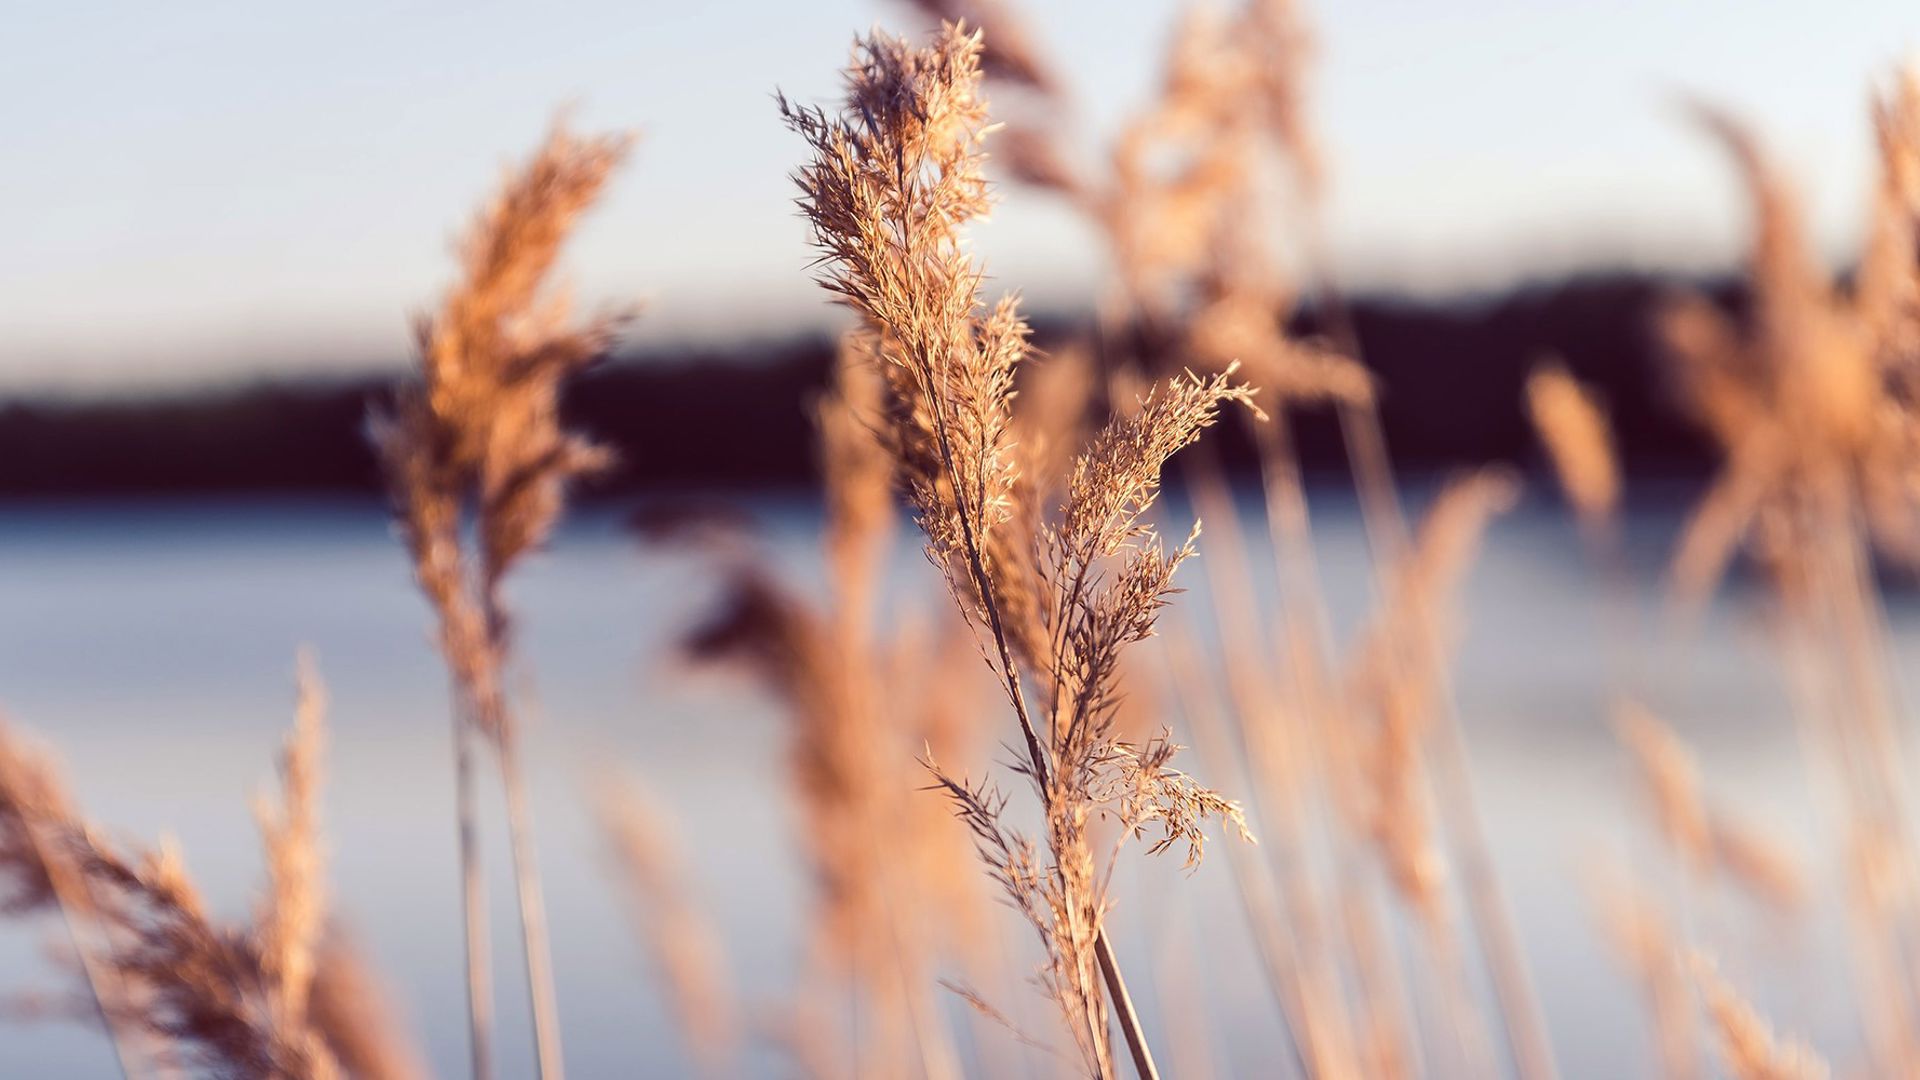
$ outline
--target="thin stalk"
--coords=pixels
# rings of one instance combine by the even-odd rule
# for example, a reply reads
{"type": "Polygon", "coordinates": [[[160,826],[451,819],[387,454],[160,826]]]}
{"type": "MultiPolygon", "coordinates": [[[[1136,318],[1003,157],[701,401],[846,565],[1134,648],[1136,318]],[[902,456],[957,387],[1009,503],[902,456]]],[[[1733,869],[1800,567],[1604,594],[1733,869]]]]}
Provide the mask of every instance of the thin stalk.
{"type": "MultiPolygon", "coordinates": [[[[970,510],[962,502],[959,515],[968,568],[989,623],[1009,697],[1021,727],[1044,808],[1051,814],[1051,769],[1048,756],[1030,716],[1013,655],[982,555],[981,543],[975,531],[970,510]]],[[[1103,924],[1096,929],[1095,950],[1107,991],[1140,1080],[1158,1080],[1158,1071],[1103,924]]],[[[938,393],[930,393],[941,454],[957,494],[966,490],[956,468],[943,407],[938,393]]]]}
{"type": "MultiPolygon", "coordinates": [[[[1904,807],[1907,802],[1899,768],[1904,753],[1885,698],[1884,631],[1858,528],[1844,511],[1828,507],[1808,525],[1800,549],[1803,565],[1787,576],[1789,590],[1797,586],[1800,600],[1788,604],[1798,615],[1824,727],[1831,731],[1831,743],[1848,797],[1856,859],[1885,853],[1903,879],[1913,873],[1913,856],[1904,807]]],[[[1862,950],[1872,997],[1884,1010],[1879,1037],[1881,1067],[1890,1074],[1911,1075],[1920,1056],[1912,1031],[1916,992],[1913,982],[1913,934],[1905,913],[1877,900],[1857,869],[1850,877],[1849,908],[1867,939],[1862,950]]]]}
{"type": "MultiPolygon", "coordinates": [[[[1637,643],[1636,584],[1626,553],[1623,527],[1617,510],[1596,512],[1575,504],[1575,522],[1600,596],[1599,611],[1612,682],[1637,698],[1643,664],[1637,643]]],[[[1702,1073],[1698,1042],[1697,1015],[1692,994],[1670,968],[1665,972],[1649,968],[1646,992],[1653,1020],[1664,1080],[1692,1080],[1702,1073]]],[[[1692,956],[1698,948],[1695,915],[1698,906],[1686,854],[1676,844],[1664,844],[1656,862],[1676,912],[1671,926],[1679,956],[1692,956]]],[[[1652,876],[1643,869],[1637,876],[1652,876]]]]}
{"type": "MultiPolygon", "coordinates": [[[[1332,636],[1315,555],[1305,486],[1285,409],[1276,409],[1268,423],[1245,422],[1257,446],[1275,579],[1280,591],[1284,641],[1278,659],[1294,671],[1295,709],[1302,718],[1298,733],[1318,765],[1311,773],[1327,777],[1337,800],[1353,779],[1345,774],[1354,759],[1349,721],[1341,698],[1332,690],[1328,664],[1332,636]]],[[[1353,836],[1352,816],[1335,807],[1331,825],[1322,819],[1336,858],[1334,890],[1373,1037],[1365,1043],[1376,1055],[1390,1043],[1395,1061],[1416,1074],[1422,1072],[1418,1039],[1403,994],[1407,981],[1391,949],[1385,943],[1376,908],[1376,889],[1370,888],[1358,855],[1361,837],[1353,836]]]]}
{"type": "MultiPolygon", "coordinates": [[[[890,833],[870,822],[865,826],[882,846],[883,860],[876,879],[883,913],[883,928],[891,955],[893,972],[897,975],[907,1021],[924,1080],[957,1080],[964,1075],[946,1025],[928,999],[923,981],[915,975],[924,969],[914,961],[922,956],[917,950],[910,953],[909,940],[922,937],[918,924],[909,931],[900,899],[898,869],[906,864],[890,833]]],[[[864,648],[848,648],[847,657],[869,655],[864,648]]],[[[864,637],[856,631],[847,641],[858,642],[864,637]]],[[[856,963],[855,971],[870,970],[865,963],[856,963]]],[[[869,993],[878,995],[878,986],[867,986],[869,993]]],[[[853,1000],[859,1001],[858,985],[853,1000]]],[[[856,939],[856,948],[864,939],[856,939]]],[[[856,1056],[860,1046],[854,1043],[856,1056]]]]}
{"type": "MultiPolygon", "coordinates": [[[[1516,1069],[1522,1080],[1550,1080],[1557,1076],[1543,1014],[1522,954],[1478,816],[1466,759],[1465,744],[1446,673],[1437,662],[1432,634],[1423,627],[1422,648],[1439,684],[1435,696],[1440,714],[1437,794],[1453,842],[1460,847],[1469,913],[1501,1007],[1502,1019],[1516,1069]]],[[[1376,405],[1348,404],[1339,409],[1340,424],[1368,532],[1380,568],[1400,566],[1409,547],[1409,533],[1399,500],[1379,414],[1376,405]]],[[[1325,246],[1316,228],[1312,246],[1319,300],[1336,346],[1349,356],[1361,355],[1350,313],[1325,268],[1325,246]]]]}
{"type": "Polygon", "coordinates": [[[1306,718],[1278,703],[1276,690],[1247,659],[1265,651],[1266,629],[1249,601],[1253,588],[1240,517],[1217,459],[1202,446],[1184,460],[1191,496],[1201,519],[1214,522],[1205,572],[1215,625],[1221,641],[1254,643],[1246,650],[1226,646],[1221,652],[1228,684],[1227,699],[1243,751],[1269,798],[1259,799],[1263,817],[1277,833],[1264,844],[1286,916],[1298,942],[1294,954],[1302,984],[1302,1036],[1316,1075],[1341,1077],[1357,1075],[1356,1043],[1341,992],[1340,965],[1328,946],[1330,939],[1308,846],[1318,816],[1305,787],[1312,772],[1297,755],[1307,749],[1301,726],[1306,718]]]}
{"type": "Polygon", "coordinates": [[[490,1040],[492,1021],[492,991],[486,899],[481,873],[471,741],[473,737],[470,721],[456,711],[452,730],[455,765],[456,810],[460,869],[462,884],[462,913],[471,1070],[474,1080],[491,1080],[493,1075],[490,1040]]]}
{"type": "Polygon", "coordinates": [[[1453,843],[1459,852],[1468,907],[1492,981],[1516,1070],[1523,1080],[1550,1080],[1556,1073],[1541,1009],[1499,880],[1477,806],[1458,717],[1450,707],[1443,709],[1443,722],[1437,726],[1436,791],[1453,843]]]}
{"type": "Polygon", "coordinates": [[[499,751],[499,763],[505,795],[516,892],[527,973],[527,986],[535,1031],[535,1043],[539,1074],[545,1080],[563,1080],[564,1066],[548,931],[533,841],[531,815],[526,796],[524,776],[515,735],[511,730],[503,730],[499,751]]]}
{"type": "MultiPolygon", "coordinates": [[[[1300,966],[1287,928],[1276,915],[1280,905],[1272,894],[1273,883],[1263,874],[1265,864],[1252,857],[1242,844],[1226,844],[1229,862],[1242,910],[1262,960],[1262,969],[1280,1012],[1279,1030],[1295,1077],[1312,1077],[1298,1033],[1310,1027],[1300,966]]],[[[1173,692],[1166,696],[1208,765],[1209,771],[1222,777],[1233,774],[1231,745],[1234,741],[1215,712],[1206,704],[1212,695],[1194,675],[1200,662],[1189,642],[1189,633],[1166,635],[1160,655],[1173,692]]],[[[1265,820],[1259,813],[1260,788],[1249,783],[1257,820],[1265,820]]]]}
{"type": "MultiPolygon", "coordinates": [[[[1006,679],[1009,696],[1021,725],[1045,810],[1051,812],[1051,768],[1027,709],[1024,694],[998,608],[967,515],[962,512],[961,517],[969,565],[985,610],[1006,679]]],[[[1120,1026],[1138,1077],[1142,1080],[1158,1080],[1159,1074],[1105,927],[1096,928],[1095,951],[1114,1014],[1120,1026]]]]}
{"type": "MultiPolygon", "coordinates": [[[[1831,707],[1830,669],[1819,645],[1823,631],[1816,625],[1814,591],[1809,584],[1810,564],[1795,569],[1777,568],[1774,584],[1776,604],[1768,624],[1785,665],[1792,715],[1818,809],[1850,844],[1862,836],[1861,780],[1851,731],[1831,707]]],[[[1889,953],[1873,924],[1871,905],[1864,903],[1857,875],[1849,873],[1842,889],[1845,955],[1859,1001],[1875,1007],[1859,1009],[1859,1034],[1870,1062],[1884,1073],[1896,1075],[1901,1043],[1908,1038],[1899,1010],[1889,1008],[1896,995],[1887,975],[1889,953]]]]}
{"type": "MultiPolygon", "coordinates": [[[[1851,848],[1864,834],[1860,790],[1862,786],[1852,735],[1832,708],[1831,668],[1823,658],[1813,612],[1813,592],[1805,582],[1787,575],[1778,583],[1781,604],[1776,631],[1787,669],[1801,745],[1808,750],[1810,782],[1827,781],[1828,813],[1851,848]],[[1811,766],[1817,760],[1828,767],[1817,773],[1811,766]]],[[[1870,1006],[1860,1009],[1860,1034],[1872,1065],[1889,1075],[1896,1075],[1910,1037],[1900,1008],[1893,1004],[1897,997],[1889,951],[1885,946],[1875,908],[1859,886],[1858,875],[1850,872],[1843,891],[1845,940],[1848,963],[1859,1000],[1870,1006]]]]}
{"type": "MultiPolygon", "coordinates": [[[[531,814],[520,751],[518,719],[501,684],[510,653],[509,621],[498,589],[506,568],[489,561],[482,566],[476,594],[488,641],[483,656],[491,669],[487,678],[496,691],[488,698],[489,718],[484,727],[492,736],[505,800],[512,867],[538,1073],[541,1080],[564,1080],[564,1062],[547,922],[537,864],[531,814]]],[[[491,528],[483,501],[480,528],[483,534],[491,528]]]]}
{"type": "Polygon", "coordinates": [[[1157,1080],[1158,1073],[1130,995],[1105,929],[1101,927],[1097,932],[1095,947],[1110,1000],[1125,1036],[1137,1076],[1144,1080],[1157,1080]]]}
{"type": "Polygon", "coordinates": [[[922,985],[912,978],[901,928],[896,918],[888,918],[895,972],[898,976],[906,1007],[905,1011],[924,1080],[955,1080],[963,1075],[944,1025],[933,1010],[922,985]]]}
{"type": "Polygon", "coordinates": [[[1195,914],[1188,906],[1175,904],[1165,896],[1170,890],[1156,889],[1150,920],[1160,928],[1148,974],[1159,1010],[1166,1017],[1164,1043],[1172,1072],[1186,1080],[1212,1080],[1218,1073],[1213,1046],[1213,1026],[1207,1014],[1207,995],[1195,969],[1195,959],[1204,944],[1194,926],[1195,914]]]}

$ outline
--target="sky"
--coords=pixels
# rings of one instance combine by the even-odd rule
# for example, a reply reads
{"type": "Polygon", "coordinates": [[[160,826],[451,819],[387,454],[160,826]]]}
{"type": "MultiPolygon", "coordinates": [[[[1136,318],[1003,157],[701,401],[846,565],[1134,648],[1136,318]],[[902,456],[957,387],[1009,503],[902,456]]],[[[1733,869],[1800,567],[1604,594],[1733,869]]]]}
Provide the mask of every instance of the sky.
{"type": "MultiPolygon", "coordinates": [[[[802,151],[774,114],[772,92],[830,103],[852,36],[872,26],[917,27],[907,10],[884,0],[772,0],[269,4],[208,0],[192,4],[98,2],[29,5],[10,14],[0,103],[9,156],[0,181],[0,391],[53,387],[109,390],[370,369],[405,359],[408,319],[448,285],[451,239],[511,161],[533,147],[562,106],[578,128],[638,131],[638,151],[582,230],[565,271],[583,299],[642,303],[637,345],[770,338],[835,319],[807,276],[808,249],[787,177],[802,151]]],[[[1855,245],[1870,177],[1867,91],[1920,45],[1920,5],[1890,0],[1830,4],[1711,0],[1306,0],[1322,48],[1311,103],[1332,167],[1329,233],[1337,269],[1352,286],[1456,294],[1584,267],[1716,268],[1739,256],[1743,208],[1723,159],[1680,119],[1675,103],[1689,93],[1724,103],[1756,122],[1805,195],[1821,245],[1837,261],[1855,245]]],[[[1100,139],[1151,95],[1177,5],[1171,0],[1017,0],[1066,75],[1090,138],[1100,139]]],[[[995,280],[1048,303],[1084,296],[1101,275],[1101,244],[1068,210],[1040,196],[1011,196],[977,237],[995,280]]]]}

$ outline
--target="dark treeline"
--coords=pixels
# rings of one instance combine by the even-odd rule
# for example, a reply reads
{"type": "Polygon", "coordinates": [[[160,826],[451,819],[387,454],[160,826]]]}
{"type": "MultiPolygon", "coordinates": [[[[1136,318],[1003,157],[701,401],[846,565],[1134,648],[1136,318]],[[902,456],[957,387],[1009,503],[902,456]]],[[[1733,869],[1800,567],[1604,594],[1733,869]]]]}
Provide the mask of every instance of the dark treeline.
{"type": "MultiPolygon", "coordinates": [[[[1380,376],[1384,419],[1397,463],[1412,471],[1499,460],[1531,465],[1539,458],[1520,403],[1524,376],[1543,355],[1554,354],[1603,395],[1618,431],[1629,473],[1691,472],[1707,464],[1706,448],[1676,407],[1650,329],[1651,312],[1668,283],[1648,276],[1586,277],[1468,302],[1359,299],[1351,308],[1367,362],[1380,376]]],[[[144,400],[19,400],[0,407],[0,497],[374,492],[378,477],[362,436],[367,407],[388,392],[382,382],[306,380],[144,400]]],[[[808,404],[829,373],[833,343],[821,337],[775,346],[628,357],[608,364],[581,381],[566,404],[577,423],[618,448],[624,464],[594,488],[604,494],[650,489],[739,488],[805,485],[813,474],[808,404]]],[[[1301,452],[1309,468],[1338,468],[1343,461],[1338,433],[1330,418],[1309,415],[1299,425],[1301,452]]],[[[1042,320],[1036,335],[1043,347],[1076,330],[1069,320],[1042,320]]],[[[1229,438],[1222,447],[1244,462],[1245,446],[1229,438]]],[[[1298,329],[1312,330],[1310,313],[1298,329]]]]}

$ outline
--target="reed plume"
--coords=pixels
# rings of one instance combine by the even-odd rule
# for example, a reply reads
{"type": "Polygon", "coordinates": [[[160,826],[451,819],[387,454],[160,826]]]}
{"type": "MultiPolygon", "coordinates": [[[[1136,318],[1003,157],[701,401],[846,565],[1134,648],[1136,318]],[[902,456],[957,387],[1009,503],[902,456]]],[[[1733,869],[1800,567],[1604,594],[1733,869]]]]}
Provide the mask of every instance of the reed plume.
{"type": "MultiPolygon", "coordinates": [[[[1023,128],[1015,113],[1014,177],[1072,198],[1108,239],[1118,284],[1096,337],[1109,368],[1130,360],[1150,367],[1178,361],[1213,370],[1244,362],[1274,422],[1248,424],[1260,456],[1269,530],[1281,587],[1278,637],[1269,643],[1238,546],[1238,511],[1217,465],[1205,452],[1188,458],[1188,478],[1204,517],[1217,525],[1209,551],[1209,578],[1227,690],[1242,743],[1267,794],[1272,872],[1300,950],[1280,994],[1314,1073],[1351,1075],[1357,1054],[1335,991],[1349,966],[1362,991],[1368,1060],[1381,1072],[1417,1056],[1407,1016],[1396,1003],[1405,984],[1374,916],[1367,871],[1352,858],[1360,837],[1325,834],[1354,828],[1364,814],[1351,808],[1363,783],[1345,696],[1332,670],[1329,630],[1316,578],[1305,495],[1286,422],[1292,407],[1331,404],[1339,410],[1350,440],[1384,576],[1396,574],[1398,515],[1374,409],[1375,381],[1360,363],[1336,293],[1323,287],[1314,317],[1327,329],[1321,336],[1297,337],[1286,326],[1298,296],[1288,268],[1322,258],[1310,235],[1303,254],[1279,249],[1268,239],[1284,212],[1298,214],[1311,234],[1325,186],[1325,166],[1305,105],[1314,44],[1296,5],[1283,0],[1254,0],[1227,13],[1189,8],[1174,37],[1157,100],[1127,123],[1100,170],[1051,167],[1080,160],[1057,127],[1023,128]],[[1333,852],[1332,883],[1323,886],[1312,854],[1318,842],[1333,852]],[[1315,796],[1320,788],[1351,811],[1329,818],[1315,796]],[[1324,892],[1338,918],[1321,913],[1324,892]],[[1273,199],[1276,189],[1292,196],[1291,206],[1273,199]]],[[[1504,1000],[1517,1003],[1511,1025],[1523,1073],[1544,1077],[1552,1066],[1483,850],[1468,851],[1473,908],[1504,1000]]],[[[1447,768],[1450,818],[1469,812],[1462,768],[1447,768]]],[[[1473,841],[1478,826],[1462,825],[1458,835],[1473,841]]],[[[1064,112],[1058,88],[1049,112],[1064,112]]]]}
{"type": "Polygon", "coordinates": [[[1018,6],[1008,0],[907,0],[907,5],[929,18],[932,28],[951,23],[974,27],[983,34],[980,69],[983,85],[994,102],[998,127],[991,164],[1006,179],[1076,201],[1088,196],[1091,176],[1071,137],[1074,109],[1066,84],[1018,6]]]}
{"type": "Polygon", "coordinates": [[[1591,392],[1575,381],[1562,365],[1551,363],[1535,369],[1526,383],[1526,401],[1529,414],[1545,445],[1563,490],[1588,529],[1599,528],[1615,512],[1620,494],[1617,458],[1606,416],[1591,392]]]}
{"type": "Polygon", "coordinates": [[[0,896],[0,910],[13,916],[51,907],[60,913],[67,938],[86,983],[91,1009],[112,1041],[121,1075],[129,1079],[142,1074],[148,1050],[144,1029],[133,1020],[129,988],[108,957],[109,944],[99,939],[103,931],[100,907],[85,866],[65,837],[79,828],[77,812],[50,758],[24,742],[0,720],[0,880],[7,888],[0,896]]]}
{"type": "MultiPolygon", "coordinates": [[[[324,1080],[345,1075],[403,1077],[419,1071],[347,1071],[334,1050],[354,1037],[379,1038],[391,1049],[407,1045],[389,1026],[344,1033],[316,1003],[320,988],[335,986],[337,953],[321,945],[326,909],[317,807],[324,725],[317,678],[303,662],[296,723],[280,760],[280,798],[261,802],[260,814],[269,880],[250,925],[228,926],[212,917],[175,847],[164,841],[154,849],[122,848],[76,810],[50,761],[10,730],[0,729],[0,868],[9,887],[8,910],[19,913],[61,907],[104,1019],[119,1041],[123,1065],[130,1074],[185,1068],[220,1077],[284,1076],[301,1080],[324,1080]]],[[[405,1050],[394,1050],[393,1061],[408,1060],[405,1050]]]]}
{"type": "Polygon", "coordinates": [[[1767,574],[1799,699],[1797,718],[1841,794],[1853,958],[1875,1067],[1890,1074],[1920,1070],[1920,1044],[1911,1033],[1920,1009],[1908,976],[1920,958],[1920,915],[1910,793],[1899,766],[1907,744],[1895,720],[1880,605],[1870,577],[1874,550],[1906,562],[1920,502],[1906,472],[1911,452],[1912,404],[1901,388],[1901,373],[1914,357],[1899,335],[1901,278],[1912,273],[1913,248],[1891,255],[1912,232],[1911,208],[1901,196],[1915,135],[1895,102],[1879,108],[1881,184],[1862,278],[1850,292],[1834,284],[1809,251],[1795,195],[1748,128],[1723,112],[1700,106],[1695,115],[1731,155],[1752,202],[1753,239],[1747,274],[1750,302],[1744,318],[1735,319],[1700,297],[1681,296],[1668,305],[1661,325],[1686,401],[1723,451],[1722,470],[1690,519],[1672,566],[1681,602],[1694,605],[1718,583],[1735,552],[1744,545],[1767,574]]]}
{"type": "Polygon", "coordinates": [[[1752,206],[1754,239],[1748,267],[1751,315],[1738,322],[1698,295],[1672,297],[1659,323],[1685,400],[1725,453],[1724,471],[1695,514],[1674,560],[1674,582],[1684,598],[1697,598],[1715,586],[1739,543],[1749,540],[1763,562],[1779,554],[1792,518],[1859,515],[1872,539],[1897,558],[1909,555],[1916,501],[1901,464],[1909,450],[1909,403],[1900,391],[1899,373],[1919,354],[1901,329],[1908,278],[1915,276],[1913,208],[1908,192],[1911,161],[1920,150],[1920,117],[1909,91],[1877,105],[1882,177],[1859,281],[1850,293],[1829,282],[1808,247],[1794,190],[1771,164],[1758,138],[1735,117],[1704,105],[1694,110],[1703,128],[1724,146],[1739,170],[1752,206]]]}
{"type": "Polygon", "coordinates": [[[1697,953],[1691,965],[1693,976],[1717,1036],[1722,1058],[1734,1080],[1824,1080],[1831,1075],[1828,1065],[1811,1047],[1798,1040],[1780,1040],[1759,1013],[1721,976],[1711,960],[1697,953]]]}
{"type": "Polygon", "coordinates": [[[472,742],[480,738],[494,749],[504,787],[540,1073],[555,1080],[563,1073],[557,1010],[515,718],[503,684],[511,653],[512,626],[501,588],[511,568],[548,538],[561,512],[568,483],[609,465],[610,453],[563,427],[557,411],[564,382],[605,355],[619,320],[605,315],[575,325],[565,294],[548,287],[548,277],[578,217],[596,201],[629,146],[625,136],[577,137],[558,126],[534,156],[508,179],[461,244],[462,280],[416,329],[418,377],[398,390],[391,406],[370,416],[369,434],[384,469],[400,533],[412,558],[415,577],[439,621],[439,644],[455,687],[454,748],[463,887],[471,1051],[475,1076],[490,1077],[491,994],[471,762],[472,742]]]}
{"type": "Polygon", "coordinates": [[[1912,394],[1914,359],[1920,352],[1920,265],[1913,254],[1920,237],[1920,67],[1910,67],[1895,74],[1890,86],[1874,96],[1871,112],[1876,141],[1878,171],[1865,249],[1855,276],[1852,298],[1870,337],[1878,343],[1882,364],[1891,372],[1900,393],[1912,394]]]}
{"type": "Polygon", "coordinates": [[[295,723],[279,762],[284,796],[278,806],[262,797],[254,807],[267,854],[269,890],[257,913],[262,966],[276,984],[279,999],[296,1014],[305,1012],[312,984],[325,904],[318,798],[321,781],[320,765],[324,752],[324,697],[310,654],[302,653],[298,661],[295,723]]]}
{"type": "Polygon", "coordinates": [[[1059,77],[1014,5],[1003,0],[910,0],[911,6],[917,8],[941,26],[949,24],[972,26],[980,31],[983,39],[979,63],[982,79],[999,88],[1022,88],[1041,95],[1057,94],[1059,90],[1059,77]]]}
{"type": "MultiPolygon", "coordinates": [[[[820,283],[863,317],[888,387],[888,447],[929,549],[964,617],[985,636],[983,652],[1016,715],[1026,752],[1020,764],[1046,813],[1048,863],[1040,862],[1037,846],[1000,825],[1001,800],[935,768],[935,777],[973,831],[988,866],[1038,932],[1049,957],[1047,982],[1090,1072],[1111,1075],[1107,1005],[1110,998],[1138,1072],[1153,1075],[1152,1061],[1102,927],[1105,901],[1086,826],[1101,807],[1128,817],[1111,782],[1131,764],[1164,773],[1164,761],[1119,750],[1111,735],[1114,680],[1123,647],[1147,636],[1190,544],[1168,553],[1142,518],[1157,496],[1159,467],[1212,423],[1222,402],[1252,400],[1224,374],[1173,381],[1133,416],[1116,419],[1075,461],[1058,521],[1043,522],[1034,536],[1011,536],[1019,474],[1010,441],[1015,373],[1030,352],[1026,327],[1011,297],[989,306],[981,296],[981,270],[961,244],[961,228],[988,209],[981,143],[989,119],[980,91],[980,37],[949,23],[926,49],[877,34],[857,44],[845,107],[833,115],[781,101],[782,114],[814,154],[797,175],[801,204],[827,268],[820,283]],[[995,539],[1035,551],[1031,562],[1044,598],[1019,629],[1010,628],[999,599],[1007,589],[995,539]],[[1039,693],[1030,709],[1022,663],[1039,693]]],[[[1157,823],[1178,833],[1187,820],[1168,806],[1157,823]]],[[[1194,794],[1169,780],[1164,792],[1186,800],[1194,794]]]]}

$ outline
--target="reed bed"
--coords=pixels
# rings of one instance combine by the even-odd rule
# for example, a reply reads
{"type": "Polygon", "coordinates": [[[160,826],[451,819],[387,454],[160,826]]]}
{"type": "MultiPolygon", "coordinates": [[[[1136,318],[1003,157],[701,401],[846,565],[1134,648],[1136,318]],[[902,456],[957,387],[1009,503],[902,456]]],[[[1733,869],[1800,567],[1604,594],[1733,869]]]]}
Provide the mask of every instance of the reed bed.
{"type": "MultiPolygon", "coordinates": [[[[1305,1078],[1556,1077],[1559,1065],[1483,820],[1453,666],[1469,577],[1486,534],[1521,496],[1519,476],[1496,462],[1451,476],[1415,518],[1402,504],[1371,375],[1323,252],[1324,207],[1334,176],[1311,118],[1312,31],[1288,0],[1192,9],[1174,30],[1157,93],[1102,146],[1082,141],[1071,90],[1011,4],[921,0],[924,36],[860,35],[832,105],[775,100],[799,162],[793,177],[823,290],[851,314],[831,386],[811,408],[825,501],[816,581],[783,574],[758,538],[730,523],[658,516],[647,531],[659,557],[694,561],[718,587],[713,607],[679,636],[679,660],[746,676],[780,709],[792,848],[809,881],[794,992],[774,1004],[745,997],[673,825],[636,780],[604,780],[596,800],[609,875],[699,1074],[737,1076],[765,1050],[809,1076],[1161,1075],[1160,1040],[1182,1076],[1213,1071],[1207,972],[1177,943],[1149,979],[1121,943],[1116,867],[1175,896],[1184,872],[1230,875],[1248,944],[1271,993],[1272,1073],[1305,1078]],[[994,296],[968,238],[1003,190],[1045,193],[1081,215],[1110,257],[1101,303],[1043,356],[1014,295],[994,296]],[[1337,637],[1295,431],[1317,409],[1339,426],[1365,531],[1373,611],[1347,641],[1337,637]],[[922,604],[887,571],[904,505],[946,603],[922,604]],[[1257,461],[1258,498],[1241,501],[1213,442],[1234,427],[1257,461]],[[1178,517],[1161,495],[1171,481],[1206,524],[1178,517]],[[1205,593],[1178,596],[1197,559],[1205,593]]],[[[1724,457],[1677,543],[1666,588],[1672,616],[1696,615],[1742,560],[1756,572],[1811,773],[1827,792],[1822,851],[1798,853],[1715,792],[1715,772],[1647,700],[1633,572],[1621,540],[1625,484],[1604,402],[1553,359],[1529,379],[1524,403],[1605,594],[1614,728],[1639,815],[1631,858],[1592,860],[1596,927],[1643,996],[1660,1075],[1753,1078],[1920,1077],[1920,881],[1907,743],[1877,572],[1920,565],[1920,76],[1905,75],[1872,97],[1879,169],[1858,268],[1837,283],[1812,254],[1792,187],[1746,123],[1701,103],[1687,116],[1731,157],[1754,218],[1743,305],[1676,293],[1657,315],[1676,391],[1724,457]],[[1785,928],[1805,919],[1825,891],[1841,896],[1858,1045],[1822,1049],[1776,1031],[1737,987],[1706,909],[1730,899],[1785,928]]],[[[538,1073],[564,1076],[559,1009],[525,776],[512,572],[554,535],[572,485],[614,462],[562,419],[567,388],[613,346],[623,313],[580,319],[551,279],[565,243],[627,155],[629,139],[556,129],[483,209],[459,246],[460,279],[415,329],[416,367],[367,425],[449,678],[470,1072],[496,1074],[478,760],[490,756],[502,785],[538,1073]]],[[[330,902],[320,801],[326,731],[319,679],[304,660],[275,795],[256,806],[267,882],[246,921],[217,919],[172,846],[115,843],[80,812],[49,757],[11,726],[0,727],[0,880],[8,913],[61,919],[71,986],[38,1009],[97,1022],[126,1074],[412,1078],[428,1071],[330,902]]]]}

